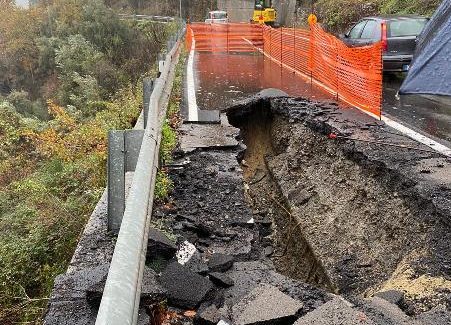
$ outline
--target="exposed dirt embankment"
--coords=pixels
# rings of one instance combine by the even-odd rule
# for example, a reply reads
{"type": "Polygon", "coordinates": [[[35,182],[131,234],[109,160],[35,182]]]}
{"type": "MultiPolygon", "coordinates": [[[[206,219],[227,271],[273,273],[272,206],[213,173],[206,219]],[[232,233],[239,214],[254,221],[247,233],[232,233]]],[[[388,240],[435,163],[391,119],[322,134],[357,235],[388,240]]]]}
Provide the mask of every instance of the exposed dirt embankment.
{"type": "Polygon", "coordinates": [[[310,246],[303,236],[295,232],[298,228],[298,220],[292,213],[289,205],[273,178],[267,166],[267,159],[277,154],[273,145],[271,112],[269,110],[269,102],[267,102],[264,111],[252,111],[249,116],[240,123],[241,133],[246,149],[239,158],[243,169],[243,173],[246,184],[246,192],[248,200],[257,214],[267,218],[273,222],[273,232],[271,236],[274,243],[274,251],[273,259],[279,271],[288,276],[293,277],[312,284],[321,286],[331,291],[337,291],[328,278],[326,273],[310,246]]]}
{"type": "Polygon", "coordinates": [[[249,185],[249,196],[257,208],[269,207],[269,213],[275,221],[275,239],[279,244],[274,259],[280,271],[351,297],[371,295],[380,290],[395,289],[405,292],[410,312],[416,313],[443,304],[449,307],[451,288],[450,218],[451,214],[451,162],[387,128],[381,123],[368,119],[353,111],[338,111],[335,106],[285,98],[266,99],[254,98],[228,110],[229,122],[241,128],[244,141],[248,147],[244,155],[245,178],[249,185]]]}

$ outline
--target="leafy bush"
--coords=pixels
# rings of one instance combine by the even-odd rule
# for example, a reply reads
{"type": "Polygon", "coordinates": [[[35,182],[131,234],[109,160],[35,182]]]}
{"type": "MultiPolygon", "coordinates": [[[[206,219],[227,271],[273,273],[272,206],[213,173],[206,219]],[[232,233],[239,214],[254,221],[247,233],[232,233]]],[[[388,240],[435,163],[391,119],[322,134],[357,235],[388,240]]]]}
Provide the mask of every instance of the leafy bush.
{"type": "MultiPolygon", "coordinates": [[[[17,89],[4,97],[0,97],[0,324],[8,324],[25,322],[38,324],[56,275],[64,272],[72,255],[81,231],[105,187],[108,130],[132,128],[141,110],[142,88],[138,81],[149,69],[172,27],[171,25],[130,23],[121,20],[99,0],[57,0],[46,6],[42,3],[28,11],[0,4],[0,36],[0,90],[17,89]]],[[[170,189],[168,183],[164,181],[165,189],[170,189]]]]}
{"type": "Polygon", "coordinates": [[[357,0],[318,0],[315,5],[315,10],[319,17],[319,21],[325,24],[328,29],[334,32],[345,32],[352,24],[365,16],[381,14],[414,14],[431,15],[440,4],[441,0],[357,0]]]}

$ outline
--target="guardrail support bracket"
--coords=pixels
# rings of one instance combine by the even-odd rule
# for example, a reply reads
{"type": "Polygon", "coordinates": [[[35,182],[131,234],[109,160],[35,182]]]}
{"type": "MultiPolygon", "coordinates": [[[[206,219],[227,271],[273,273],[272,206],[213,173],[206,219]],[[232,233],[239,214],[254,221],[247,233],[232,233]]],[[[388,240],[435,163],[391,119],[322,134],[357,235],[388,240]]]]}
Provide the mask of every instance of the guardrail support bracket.
{"type": "Polygon", "coordinates": [[[144,78],[143,81],[143,107],[144,125],[144,129],[146,128],[148,119],[150,98],[153,90],[154,85],[154,81],[150,78],[144,78]]]}
{"type": "Polygon", "coordinates": [[[108,135],[108,205],[107,209],[108,221],[108,231],[118,232],[120,228],[125,208],[125,174],[135,170],[144,134],[144,130],[111,130],[108,135]]]}

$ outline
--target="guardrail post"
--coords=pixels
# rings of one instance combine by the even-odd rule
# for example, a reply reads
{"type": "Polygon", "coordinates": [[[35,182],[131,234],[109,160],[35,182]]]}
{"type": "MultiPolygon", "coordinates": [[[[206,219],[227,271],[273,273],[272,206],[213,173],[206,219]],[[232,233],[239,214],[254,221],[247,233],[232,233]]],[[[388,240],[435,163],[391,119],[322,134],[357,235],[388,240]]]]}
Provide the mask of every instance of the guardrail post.
{"type": "Polygon", "coordinates": [[[108,219],[108,231],[117,232],[120,228],[125,208],[125,176],[126,172],[134,171],[136,167],[138,157],[141,146],[144,130],[111,130],[108,135],[108,205],[107,209],[108,219]]]}
{"type": "Polygon", "coordinates": [[[124,131],[109,131],[108,136],[108,205],[107,209],[108,219],[108,231],[114,231],[120,228],[121,219],[125,209],[125,154],[124,131]]]}
{"type": "Polygon", "coordinates": [[[143,81],[143,109],[144,125],[144,129],[146,128],[149,114],[149,109],[150,97],[153,89],[154,83],[154,81],[150,78],[144,78],[143,81]]]}

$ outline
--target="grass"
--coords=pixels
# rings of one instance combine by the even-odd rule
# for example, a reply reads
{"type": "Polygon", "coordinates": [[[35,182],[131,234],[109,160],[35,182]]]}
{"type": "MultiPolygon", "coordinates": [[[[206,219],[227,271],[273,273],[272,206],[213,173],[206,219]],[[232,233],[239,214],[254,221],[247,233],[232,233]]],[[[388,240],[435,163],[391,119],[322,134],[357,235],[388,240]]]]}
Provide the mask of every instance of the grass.
{"type": "MultiPolygon", "coordinates": [[[[186,51],[182,49],[176,68],[172,91],[169,100],[166,119],[162,127],[162,137],[160,147],[160,160],[163,166],[172,162],[172,155],[178,144],[178,137],[177,130],[181,122],[180,111],[180,107],[182,96],[183,78],[185,62],[187,55],[186,51]]],[[[169,177],[166,169],[162,168],[157,175],[155,191],[155,197],[156,201],[163,202],[167,200],[173,188],[173,183],[169,177]]]]}

